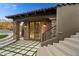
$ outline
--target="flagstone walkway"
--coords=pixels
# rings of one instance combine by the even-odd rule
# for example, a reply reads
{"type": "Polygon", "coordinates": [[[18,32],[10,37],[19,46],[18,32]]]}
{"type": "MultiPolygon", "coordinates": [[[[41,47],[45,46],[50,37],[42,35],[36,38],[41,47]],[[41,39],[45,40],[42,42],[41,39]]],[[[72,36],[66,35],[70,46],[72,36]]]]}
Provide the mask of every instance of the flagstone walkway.
{"type": "Polygon", "coordinates": [[[20,40],[15,43],[13,43],[0,49],[0,56],[36,56],[37,50],[39,48],[40,44],[40,42],[36,41],[22,40],[20,40]]]}

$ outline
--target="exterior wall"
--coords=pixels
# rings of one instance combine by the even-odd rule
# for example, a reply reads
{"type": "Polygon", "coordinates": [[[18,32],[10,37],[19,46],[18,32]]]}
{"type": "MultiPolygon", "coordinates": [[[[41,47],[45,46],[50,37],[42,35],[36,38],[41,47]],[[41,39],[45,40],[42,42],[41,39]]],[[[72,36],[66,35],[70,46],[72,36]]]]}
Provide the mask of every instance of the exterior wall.
{"type": "Polygon", "coordinates": [[[71,35],[77,33],[75,32],[79,31],[79,25],[78,27],[79,23],[79,4],[75,4],[77,5],[72,5],[62,6],[57,8],[57,19],[56,26],[57,26],[56,30],[57,28],[56,32],[57,30],[56,34],[59,34],[57,33],[61,32],[63,33],[63,37],[67,37],[71,35]]]}
{"type": "Polygon", "coordinates": [[[25,22],[27,23],[24,23],[24,39],[26,40],[30,39],[30,35],[29,31],[30,33],[29,26],[29,22],[25,22]]]}
{"type": "Polygon", "coordinates": [[[14,37],[13,38],[17,40],[19,40],[19,24],[20,26],[19,22],[14,21],[13,24],[14,22],[14,26],[13,33],[14,37]]]}

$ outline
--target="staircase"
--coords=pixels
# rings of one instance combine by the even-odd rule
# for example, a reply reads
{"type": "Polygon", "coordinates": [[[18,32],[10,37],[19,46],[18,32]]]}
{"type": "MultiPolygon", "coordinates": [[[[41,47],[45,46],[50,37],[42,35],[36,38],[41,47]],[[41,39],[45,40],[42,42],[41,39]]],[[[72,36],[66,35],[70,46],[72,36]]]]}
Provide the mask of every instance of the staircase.
{"type": "Polygon", "coordinates": [[[10,33],[8,36],[2,39],[0,39],[0,48],[1,48],[12,43],[16,41],[17,40],[13,39],[13,33],[10,33]]]}
{"type": "Polygon", "coordinates": [[[78,31],[75,35],[71,35],[70,38],[64,38],[64,40],[62,42],[60,39],[59,43],[52,43],[53,45],[48,44],[50,45],[46,46],[44,46],[39,48],[37,54],[39,56],[79,56],[79,33],[78,31]]]}
{"type": "Polygon", "coordinates": [[[56,24],[54,25],[49,29],[42,34],[41,46],[49,44],[53,44],[52,43],[52,40],[51,40],[53,36],[53,43],[56,38],[57,40],[56,35],[56,24]],[[50,42],[51,42],[51,43],[50,43],[50,42]]]}

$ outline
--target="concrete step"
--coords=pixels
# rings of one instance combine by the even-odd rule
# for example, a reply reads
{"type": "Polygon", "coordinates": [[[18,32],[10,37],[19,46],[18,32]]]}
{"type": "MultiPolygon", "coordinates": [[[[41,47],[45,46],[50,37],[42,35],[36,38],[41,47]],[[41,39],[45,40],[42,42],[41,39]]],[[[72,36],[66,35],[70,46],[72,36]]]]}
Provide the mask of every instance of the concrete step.
{"type": "Polygon", "coordinates": [[[71,35],[70,38],[74,38],[79,39],[79,35],[71,35]]]}
{"type": "Polygon", "coordinates": [[[0,39],[0,42],[7,40],[8,40],[8,39],[13,37],[13,34],[8,35],[7,37],[0,39]]]}
{"type": "Polygon", "coordinates": [[[66,46],[60,43],[56,44],[58,43],[54,43],[55,47],[57,47],[57,49],[58,49],[64,53],[64,54],[69,56],[76,55],[76,52],[73,50],[72,50],[66,46]]]}
{"type": "Polygon", "coordinates": [[[2,44],[0,44],[0,48],[1,48],[10,44],[16,41],[15,38],[13,41],[13,37],[11,40],[6,42],[2,44]]]}
{"type": "Polygon", "coordinates": [[[79,55],[79,45],[72,43],[71,43],[67,41],[62,41],[58,42],[65,46],[72,50],[74,50],[76,54],[76,56],[79,55]]]}
{"type": "Polygon", "coordinates": [[[65,54],[58,49],[53,45],[49,45],[48,48],[49,50],[47,51],[49,51],[56,56],[65,56],[65,54]]]}
{"type": "Polygon", "coordinates": [[[70,43],[74,43],[79,45],[79,40],[78,40],[74,38],[66,38],[63,40],[70,42],[70,43]]]}
{"type": "Polygon", "coordinates": [[[46,46],[42,46],[44,47],[40,47],[37,52],[37,55],[40,56],[52,56],[52,55],[48,50],[46,46]]]}
{"type": "Polygon", "coordinates": [[[79,32],[77,32],[76,35],[79,35],[79,32]]]}
{"type": "Polygon", "coordinates": [[[0,45],[5,44],[5,43],[10,41],[14,39],[12,38],[7,39],[5,40],[0,42],[0,45]]]}
{"type": "Polygon", "coordinates": [[[47,47],[49,52],[54,56],[56,56],[53,52],[53,48],[52,50],[50,46],[54,46],[49,44],[47,47]]]}
{"type": "Polygon", "coordinates": [[[64,43],[64,44],[74,48],[77,49],[79,49],[79,45],[68,41],[66,40],[58,42],[60,43],[64,43]]]}

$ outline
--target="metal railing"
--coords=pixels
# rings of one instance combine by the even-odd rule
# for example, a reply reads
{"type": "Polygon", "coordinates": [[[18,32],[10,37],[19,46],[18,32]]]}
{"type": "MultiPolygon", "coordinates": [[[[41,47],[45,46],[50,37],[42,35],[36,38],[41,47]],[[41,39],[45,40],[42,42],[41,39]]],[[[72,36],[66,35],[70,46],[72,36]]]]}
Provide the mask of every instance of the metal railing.
{"type": "Polygon", "coordinates": [[[51,39],[51,38],[56,36],[56,25],[54,25],[54,26],[47,30],[42,34],[42,42],[47,41],[45,40],[51,39]]]}

